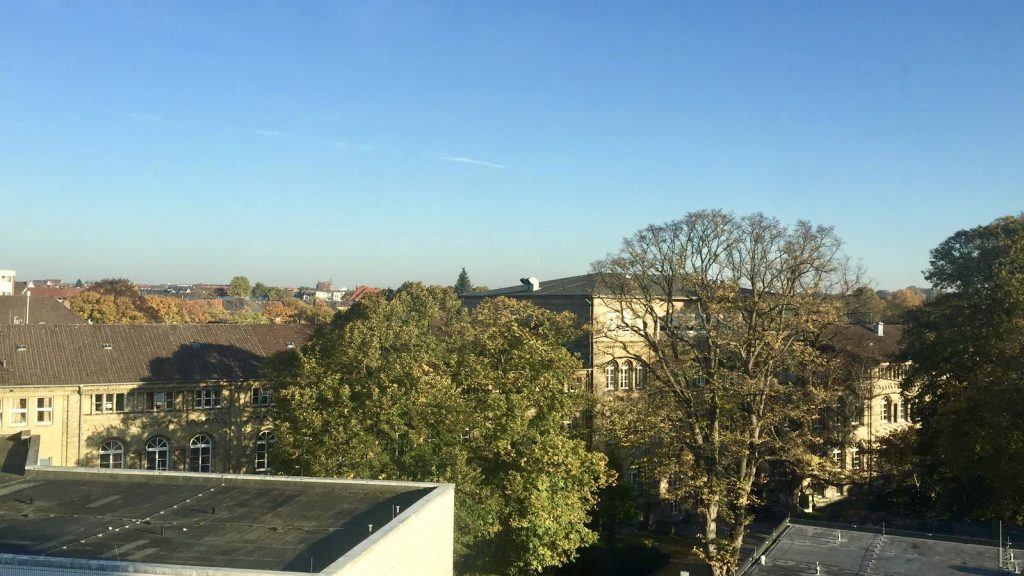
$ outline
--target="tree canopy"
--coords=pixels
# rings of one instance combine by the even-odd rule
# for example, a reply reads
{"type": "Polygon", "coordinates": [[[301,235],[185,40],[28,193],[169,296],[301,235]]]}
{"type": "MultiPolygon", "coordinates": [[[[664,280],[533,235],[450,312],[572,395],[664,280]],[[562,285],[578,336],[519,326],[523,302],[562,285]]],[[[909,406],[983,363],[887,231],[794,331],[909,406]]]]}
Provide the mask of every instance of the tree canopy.
{"type": "Polygon", "coordinates": [[[147,301],[132,282],[126,279],[104,279],[92,284],[86,289],[69,299],[68,305],[71,310],[83,318],[95,323],[106,324],[136,324],[160,322],[160,315],[147,301]]]}
{"type": "Polygon", "coordinates": [[[676,221],[646,227],[623,241],[621,248],[593,265],[617,321],[596,329],[595,336],[619,343],[618,354],[648,366],[648,383],[632,402],[605,402],[600,407],[606,434],[637,455],[638,462],[660,476],[680,481],[674,495],[702,516],[700,551],[717,576],[733,571],[751,517],[748,508],[757,475],[770,461],[804,469],[814,460],[818,442],[811,433],[818,410],[842,393],[837,383],[827,376],[830,360],[813,345],[825,328],[843,319],[843,300],[834,296],[850,291],[839,239],[832,229],[800,221],[791,228],[759,213],[740,217],[717,210],[693,212],[676,221]]]}
{"type": "Polygon", "coordinates": [[[573,318],[507,299],[488,300],[468,312],[451,290],[408,283],[392,294],[370,295],[320,331],[302,349],[277,356],[267,364],[267,375],[279,391],[273,414],[278,438],[272,454],[277,471],[332,476],[450,482],[456,483],[456,531],[457,563],[463,572],[528,574],[572,560],[578,548],[595,542],[596,536],[586,525],[598,491],[610,481],[603,456],[589,451],[581,433],[568,427],[585,401],[584,391],[575,391],[579,361],[564,347],[574,338],[573,318]]]}
{"type": "Polygon", "coordinates": [[[904,387],[915,397],[915,416],[920,422],[918,450],[925,468],[923,489],[939,509],[956,516],[1024,522],[1024,493],[1020,489],[1020,478],[1024,476],[1024,425],[1020,422],[1024,409],[1024,221],[1024,214],[1000,218],[990,224],[956,232],[933,250],[926,278],[942,292],[909,315],[911,321],[903,349],[913,363],[904,387]]]}
{"type": "Polygon", "coordinates": [[[248,278],[244,276],[234,276],[231,280],[227,289],[227,296],[246,298],[250,297],[252,293],[252,286],[248,278]]]}

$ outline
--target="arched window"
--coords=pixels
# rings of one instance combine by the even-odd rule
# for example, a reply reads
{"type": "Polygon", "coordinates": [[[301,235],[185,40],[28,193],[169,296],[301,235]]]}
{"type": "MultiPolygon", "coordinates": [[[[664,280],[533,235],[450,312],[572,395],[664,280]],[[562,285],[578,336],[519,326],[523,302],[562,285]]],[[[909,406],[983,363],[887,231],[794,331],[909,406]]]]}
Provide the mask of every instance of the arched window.
{"type": "Polygon", "coordinates": [[[613,361],[606,364],[606,390],[613,390],[617,388],[618,365],[613,361]]]}
{"type": "Polygon", "coordinates": [[[893,407],[893,402],[889,396],[885,396],[882,400],[881,409],[881,422],[888,423],[892,421],[893,407]]]}
{"type": "Polygon", "coordinates": [[[646,374],[644,370],[643,364],[638,362],[634,369],[634,389],[643,389],[645,382],[646,374]]]}
{"type": "Polygon", "coordinates": [[[632,382],[631,383],[632,371],[632,363],[627,360],[620,365],[619,376],[619,388],[627,390],[631,388],[632,382]]]}
{"type": "Polygon", "coordinates": [[[164,437],[154,437],[149,440],[146,445],[146,470],[168,470],[169,443],[164,437]]]}
{"type": "Polygon", "coordinates": [[[119,440],[107,440],[101,445],[100,452],[100,467],[105,468],[120,469],[124,468],[124,446],[119,440]]]}
{"type": "Polygon", "coordinates": [[[190,443],[189,460],[189,470],[195,472],[211,472],[212,450],[212,442],[209,436],[203,435],[197,435],[191,439],[190,443]]]}
{"type": "Polygon", "coordinates": [[[274,432],[270,430],[266,430],[259,433],[256,439],[256,452],[255,469],[259,472],[270,471],[268,455],[270,447],[276,440],[276,436],[274,432]]]}
{"type": "Polygon", "coordinates": [[[896,420],[901,422],[905,422],[910,420],[909,413],[909,401],[905,398],[901,398],[898,403],[898,414],[896,420]]]}

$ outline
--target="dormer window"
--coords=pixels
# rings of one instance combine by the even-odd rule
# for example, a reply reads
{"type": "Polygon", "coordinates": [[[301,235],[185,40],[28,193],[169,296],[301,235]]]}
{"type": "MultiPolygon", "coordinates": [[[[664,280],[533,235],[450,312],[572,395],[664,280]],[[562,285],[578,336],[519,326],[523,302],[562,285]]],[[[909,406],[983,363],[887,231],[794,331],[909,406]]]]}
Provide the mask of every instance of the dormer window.
{"type": "Polygon", "coordinates": [[[16,351],[18,352],[22,352],[27,350],[28,348],[27,344],[16,344],[16,351]]]}
{"type": "Polygon", "coordinates": [[[101,346],[103,350],[108,351],[113,349],[113,347],[112,343],[103,343],[101,346]]]}
{"type": "Polygon", "coordinates": [[[295,343],[290,341],[288,342],[286,342],[286,348],[289,349],[294,349],[295,347],[295,343]]]}
{"type": "Polygon", "coordinates": [[[192,341],[191,344],[191,348],[196,349],[197,349],[200,347],[200,343],[197,341],[192,341]]]}

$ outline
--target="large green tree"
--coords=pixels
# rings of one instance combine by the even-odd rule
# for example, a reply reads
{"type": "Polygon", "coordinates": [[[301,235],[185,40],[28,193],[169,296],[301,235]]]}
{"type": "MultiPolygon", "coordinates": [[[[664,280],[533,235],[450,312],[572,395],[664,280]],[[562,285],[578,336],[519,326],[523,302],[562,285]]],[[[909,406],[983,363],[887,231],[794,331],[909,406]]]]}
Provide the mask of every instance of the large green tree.
{"type": "Polygon", "coordinates": [[[772,461],[798,469],[808,467],[818,443],[812,433],[817,413],[843,392],[830,377],[830,360],[814,344],[825,329],[843,318],[842,299],[831,295],[848,291],[839,240],[832,229],[799,222],[791,228],[761,214],[738,217],[719,211],[699,211],[665,224],[648,226],[623,241],[621,249],[593,265],[616,321],[606,329],[596,326],[597,336],[621,343],[618,354],[647,365],[648,381],[632,402],[610,402],[600,405],[607,434],[634,452],[646,467],[679,488],[672,494],[700,514],[700,551],[716,576],[732,573],[751,517],[752,492],[760,471],[772,461]]]}
{"type": "Polygon", "coordinates": [[[252,286],[248,278],[244,276],[234,276],[231,280],[227,289],[227,296],[246,298],[250,297],[252,293],[252,286]]]}
{"type": "Polygon", "coordinates": [[[278,356],[268,364],[268,375],[279,390],[274,416],[278,438],[273,454],[278,471],[329,476],[455,482],[457,564],[461,572],[531,574],[574,559],[577,549],[595,541],[596,535],[586,526],[599,489],[609,482],[605,456],[589,451],[581,433],[568,427],[585,402],[584,391],[576,391],[576,372],[581,364],[565,347],[575,336],[572,318],[509,299],[486,300],[471,312],[465,309],[451,290],[409,283],[390,295],[370,295],[317,333],[303,349],[278,356]]]}
{"type": "Polygon", "coordinates": [[[1020,480],[1024,475],[1024,267],[1024,214],[999,219],[987,225],[957,232],[933,250],[926,278],[942,292],[911,314],[904,349],[912,364],[906,383],[907,391],[915,395],[915,418],[920,421],[919,452],[925,468],[925,489],[945,513],[978,518],[998,518],[1017,523],[1024,522],[1024,495],[1020,480]]]}

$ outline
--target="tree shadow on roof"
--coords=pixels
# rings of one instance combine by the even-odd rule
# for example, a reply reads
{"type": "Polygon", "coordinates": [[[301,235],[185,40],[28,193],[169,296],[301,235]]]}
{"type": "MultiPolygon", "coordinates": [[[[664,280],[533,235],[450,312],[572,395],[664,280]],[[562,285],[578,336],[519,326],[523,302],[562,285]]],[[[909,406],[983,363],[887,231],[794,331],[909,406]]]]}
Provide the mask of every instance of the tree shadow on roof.
{"type": "Polygon", "coordinates": [[[172,356],[153,359],[150,363],[150,376],[144,381],[167,382],[187,382],[255,379],[260,377],[260,371],[264,358],[256,353],[231,345],[195,342],[181,346],[172,356]]]}

